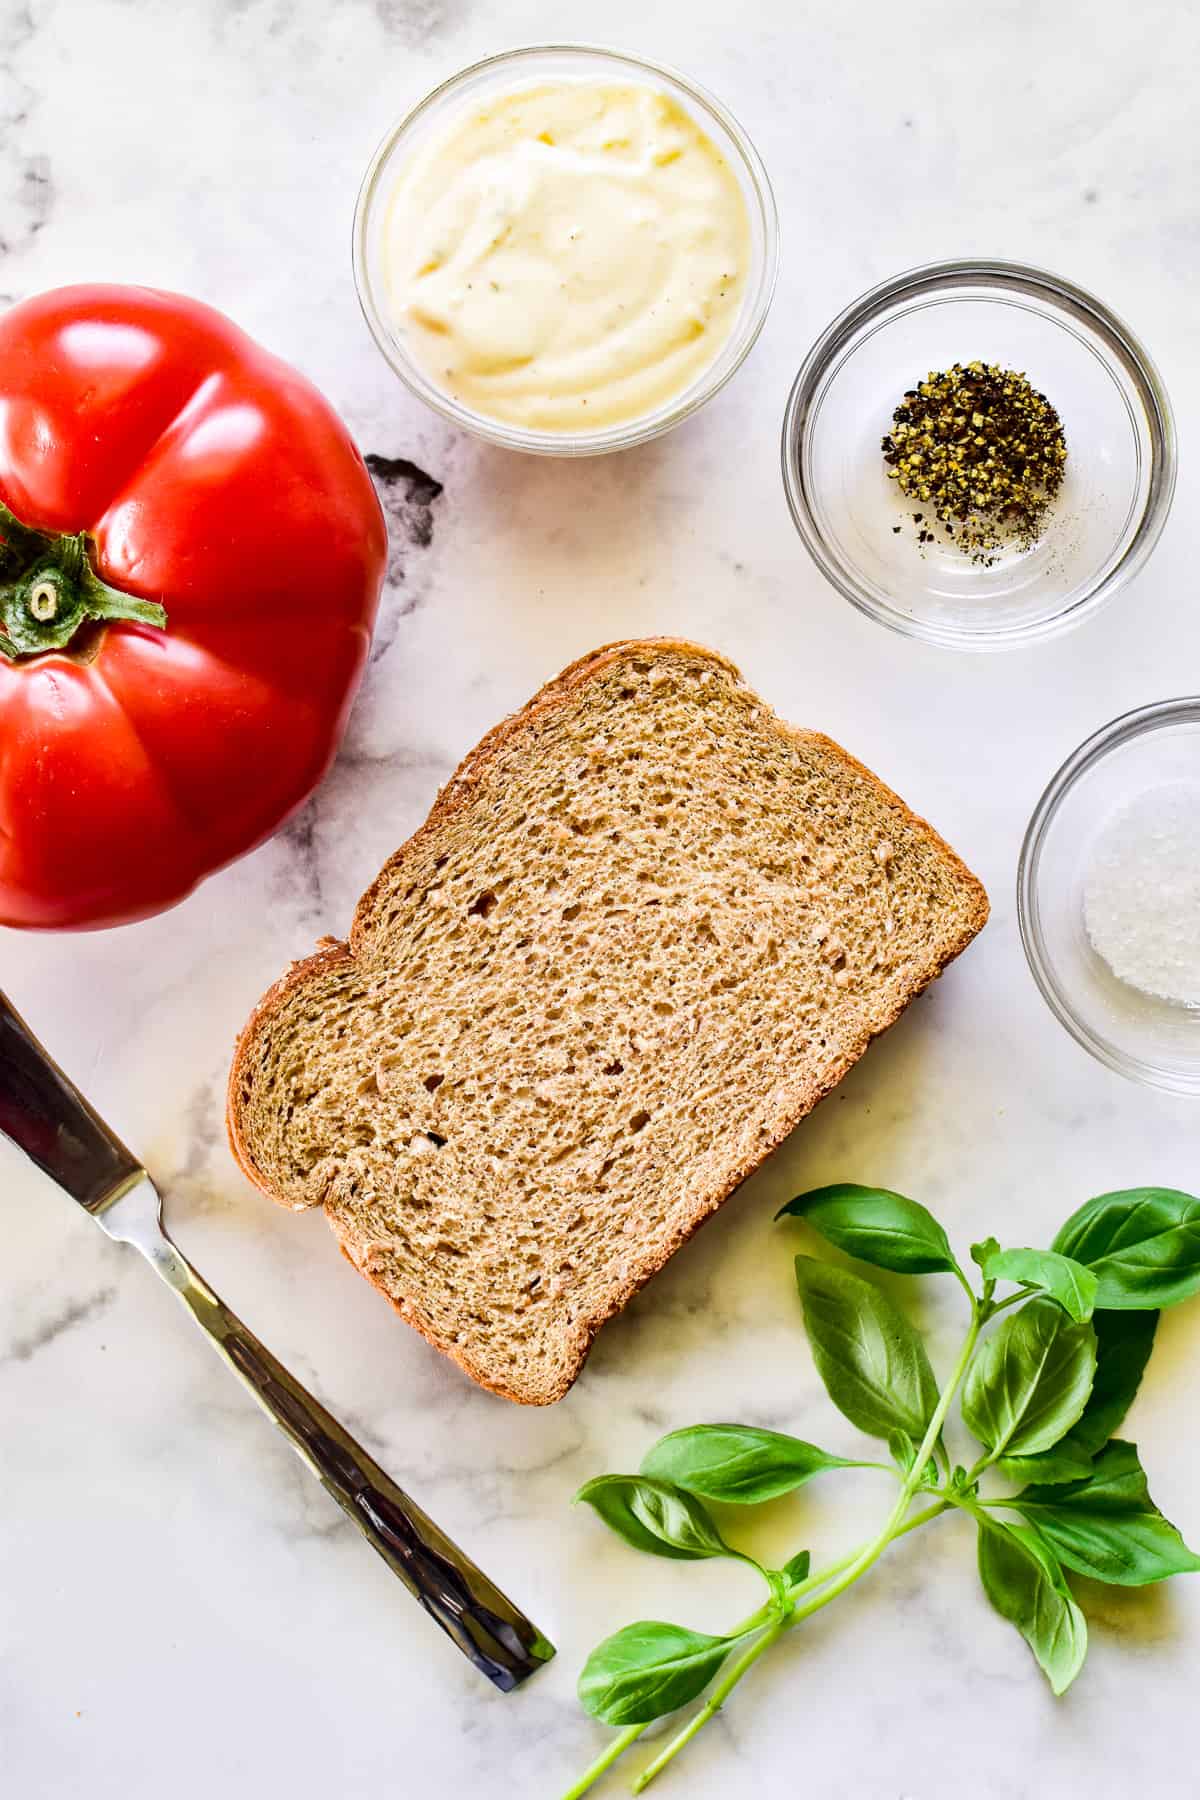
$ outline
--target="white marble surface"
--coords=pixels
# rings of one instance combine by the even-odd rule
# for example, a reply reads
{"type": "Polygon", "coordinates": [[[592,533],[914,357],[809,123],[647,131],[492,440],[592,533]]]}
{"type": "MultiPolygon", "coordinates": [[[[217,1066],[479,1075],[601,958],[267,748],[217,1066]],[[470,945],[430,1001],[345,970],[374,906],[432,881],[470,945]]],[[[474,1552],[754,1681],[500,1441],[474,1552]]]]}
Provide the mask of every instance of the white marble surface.
{"type": "MultiPolygon", "coordinates": [[[[1011,897],[1020,834],[1043,781],[1086,732],[1129,706],[1198,687],[1200,147],[1194,93],[1200,14],[1171,0],[839,5],[439,0],[4,0],[0,7],[0,282],[5,300],[66,280],[101,276],[179,287],[211,300],[318,380],[370,452],[409,456],[445,485],[430,511],[393,507],[394,565],[376,655],[339,764],[300,822],[165,918],[117,933],[46,939],[0,933],[2,983],[163,1184],[173,1231],[217,1288],[547,1627],[560,1658],[517,1698],[494,1696],[371,1557],[144,1268],[6,1153],[0,1195],[0,1788],[25,1800],[515,1794],[552,1798],[603,1740],[572,1698],[579,1661],[599,1636],[641,1613],[717,1630],[753,1603],[747,1574],[640,1560],[567,1504],[582,1478],[633,1462],[659,1430],[709,1416],[771,1422],[846,1451],[857,1441],[821,1394],[801,1334],[777,1203],[798,1187],[834,1178],[884,1181],[931,1202],[963,1246],[989,1229],[1038,1242],[1086,1195],[1144,1180],[1196,1188],[1196,1105],[1144,1092],[1093,1064],[1050,1020],[1024,971],[1011,897]],[[473,1389],[364,1290],[319,1219],[276,1212],[236,1174],[221,1133],[221,1091],[234,1029],[285,960],[347,922],[353,899],[481,730],[586,647],[625,633],[679,630],[724,648],[786,716],[829,729],[930,815],[989,882],[996,910],[983,940],[600,1341],[582,1382],[552,1411],[519,1411],[473,1389]],[[729,100],[757,140],[776,182],[785,237],[781,286],[762,342],[730,390],[676,436],[624,457],[575,467],[509,457],[452,434],[394,385],[359,321],[347,244],[356,180],[378,136],[409,99],[477,54],[546,36],[592,38],[678,62],[729,100]],[[809,567],[787,517],[777,470],[778,419],[798,359],[836,308],[896,268],[936,255],[990,252],[1047,264],[1102,294],[1149,342],[1175,400],[1182,439],[1181,484],[1164,542],[1136,586],[1083,630],[1024,654],[970,660],[904,643],[856,616],[809,567]]],[[[1089,1667],[1067,1702],[1054,1704],[1023,1647],[977,1593],[968,1531],[955,1522],[904,1545],[852,1596],[774,1654],[662,1786],[662,1794],[1012,1800],[1023,1795],[1194,1794],[1188,1739],[1200,1650],[1200,1585],[1098,1597],[1089,1667]]],[[[1200,1306],[1170,1316],[1133,1422],[1164,1509],[1200,1539],[1200,1450],[1194,1424],[1200,1306]]],[[[834,1552],[879,1517],[886,1495],[864,1474],[778,1507],[765,1535],[834,1552]]],[[[922,1298],[942,1352],[959,1326],[953,1294],[930,1281],[922,1298]]]]}

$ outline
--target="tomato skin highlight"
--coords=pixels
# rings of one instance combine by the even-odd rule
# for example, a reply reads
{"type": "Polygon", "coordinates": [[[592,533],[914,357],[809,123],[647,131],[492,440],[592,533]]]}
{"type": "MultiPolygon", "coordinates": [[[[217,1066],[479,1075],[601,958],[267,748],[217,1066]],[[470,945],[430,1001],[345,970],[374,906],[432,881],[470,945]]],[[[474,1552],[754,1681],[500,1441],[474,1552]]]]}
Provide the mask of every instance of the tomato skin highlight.
{"type": "Polygon", "coordinates": [[[58,289],[18,304],[0,319],[0,499],[21,525],[43,533],[88,534],[91,567],[108,588],[166,609],[165,629],[121,616],[84,625],[66,647],[0,659],[0,924],[36,929],[108,927],[148,916],[182,900],[204,877],[263,842],[308,797],[333,760],[364,667],[386,568],[386,526],[370,477],[343,423],[313,386],[211,308],[181,296],[135,287],[87,285],[58,289]]]}

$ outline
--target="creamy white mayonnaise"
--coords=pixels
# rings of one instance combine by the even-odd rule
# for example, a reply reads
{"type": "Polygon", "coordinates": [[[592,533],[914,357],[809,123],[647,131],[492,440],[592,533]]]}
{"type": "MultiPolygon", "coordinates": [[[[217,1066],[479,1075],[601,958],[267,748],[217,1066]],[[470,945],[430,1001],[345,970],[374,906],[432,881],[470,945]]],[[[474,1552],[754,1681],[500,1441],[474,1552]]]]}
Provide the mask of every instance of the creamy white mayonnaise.
{"type": "Polygon", "coordinates": [[[641,86],[562,82],[508,92],[469,109],[402,171],[389,202],[384,231],[386,281],[394,316],[414,359],[434,385],[480,415],[519,427],[562,433],[610,427],[642,417],[678,396],[716,359],[732,331],[744,298],[751,244],[748,210],[737,178],[698,123],[667,95],[641,86]]]}

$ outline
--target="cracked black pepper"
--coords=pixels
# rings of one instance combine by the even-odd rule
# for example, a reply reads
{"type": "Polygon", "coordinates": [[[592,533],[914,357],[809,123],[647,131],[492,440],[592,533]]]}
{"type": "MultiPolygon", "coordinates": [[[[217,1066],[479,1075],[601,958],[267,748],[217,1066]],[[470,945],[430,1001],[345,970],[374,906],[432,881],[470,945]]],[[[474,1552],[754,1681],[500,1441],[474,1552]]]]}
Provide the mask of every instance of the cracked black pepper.
{"type": "MultiPolygon", "coordinates": [[[[904,395],[881,446],[888,474],[907,498],[921,503],[959,548],[976,562],[991,563],[1006,545],[1028,550],[1041,536],[1053,501],[1062,486],[1067,456],[1066,439],[1058,412],[1022,373],[977,361],[933,373],[904,395]]],[[[923,514],[914,513],[921,547],[935,539],[923,514]]]]}

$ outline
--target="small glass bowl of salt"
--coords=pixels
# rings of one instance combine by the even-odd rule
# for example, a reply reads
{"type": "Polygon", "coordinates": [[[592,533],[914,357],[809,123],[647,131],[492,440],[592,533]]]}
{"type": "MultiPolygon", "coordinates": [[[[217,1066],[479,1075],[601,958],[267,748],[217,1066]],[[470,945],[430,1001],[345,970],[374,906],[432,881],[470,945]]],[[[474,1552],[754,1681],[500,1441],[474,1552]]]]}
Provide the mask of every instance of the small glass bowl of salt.
{"type": "Polygon", "coordinates": [[[1087,740],[1055,775],[1035,810],[1025,838],[1018,872],[1018,907],[1023,944],[1033,976],[1053,1013],[1081,1044],[1107,1066],[1135,1080],[1174,1092],[1200,1095],[1200,696],[1161,702],[1122,716],[1087,740]]]}

